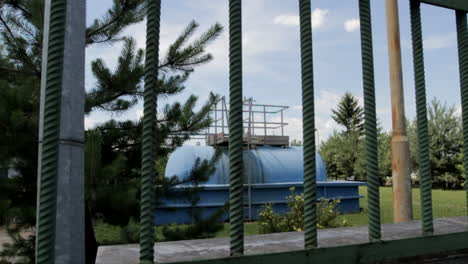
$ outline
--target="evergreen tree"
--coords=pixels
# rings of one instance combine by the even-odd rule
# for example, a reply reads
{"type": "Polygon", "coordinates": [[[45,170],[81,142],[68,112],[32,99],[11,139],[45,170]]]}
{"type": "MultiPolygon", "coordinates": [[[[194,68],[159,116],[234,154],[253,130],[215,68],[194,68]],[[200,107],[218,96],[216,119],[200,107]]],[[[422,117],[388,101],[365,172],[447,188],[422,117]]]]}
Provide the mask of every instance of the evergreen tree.
{"type": "MultiPolygon", "coordinates": [[[[15,188],[0,187],[2,191],[7,191],[12,203],[7,211],[14,212],[15,228],[14,233],[34,227],[35,221],[37,162],[38,116],[42,52],[44,0],[5,0],[0,3],[0,91],[0,160],[7,166],[16,170],[17,176],[7,182],[15,188]]],[[[86,97],[86,112],[89,113],[96,109],[122,113],[132,107],[141,99],[144,50],[135,51],[135,40],[123,35],[124,30],[129,26],[142,21],[145,15],[145,0],[114,0],[112,6],[103,17],[96,19],[86,31],[86,46],[98,43],[112,44],[121,41],[125,42],[116,70],[112,72],[100,58],[92,63],[92,69],[98,83],[86,97]]],[[[196,66],[209,62],[212,57],[205,51],[205,47],[220,34],[222,27],[217,23],[195,40],[190,40],[198,27],[198,23],[192,22],[170,47],[160,63],[159,97],[163,98],[167,96],[176,94],[184,89],[184,84],[196,66]]],[[[210,103],[206,103],[200,111],[193,112],[197,99],[192,95],[185,104],[176,103],[164,108],[162,118],[158,121],[161,134],[158,142],[162,145],[167,143],[176,146],[209,122],[204,116],[210,103]],[[179,135],[173,138],[168,135],[175,129],[179,135]],[[176,121],[183,116],[187,118],[176,121]]],[[[126,160],[137,157],[126,155],[138,151],[138,143],[134,139],[141,135],[125,138],[131,133],[137,133],[139,128],[130,122],[114,122],[115,131],[110,132],[111,127],[107,130],[118,143],[129,145],[134,144],[133,152],[125,152],[107,163],[105,149],[101,153],[103,159],[101,176],[110,171],[120,173],[123,169],[118,167],[126,160]],[[128,132],[121,128],[133,127],[128,132]]],[[[25,242],[15,240],[10,249],[19,246],[20,250],[9,250],[3,257],[7,258],[9,254],[34,251],[23,250],[25,242]]],[[[33,261],[31,256],[24,254],[25,262],[33,261]]],[[[139,163],[132,171],[133,175],[139,174],[135,169],[140,167],[139,163]]],[[[107,180],[116,183],[122,181],[117,178],[107,180]]],[[[27,244],[33,248],[33,238],[27,244]]],[[[87,178],[95,180],[98,174],[87,178]]]]}
{"type": "Polygon", "coordinates": [[[332,111],[332,117],[335,122],[345,128],[345,132],[349,134],[351,131],[356,130],[361,133],[363,127],[364,115],[363,110],[358,101],[351,93],[348,92],[343,95],[338,104],[336,111],[334,108],[332,111]]]}

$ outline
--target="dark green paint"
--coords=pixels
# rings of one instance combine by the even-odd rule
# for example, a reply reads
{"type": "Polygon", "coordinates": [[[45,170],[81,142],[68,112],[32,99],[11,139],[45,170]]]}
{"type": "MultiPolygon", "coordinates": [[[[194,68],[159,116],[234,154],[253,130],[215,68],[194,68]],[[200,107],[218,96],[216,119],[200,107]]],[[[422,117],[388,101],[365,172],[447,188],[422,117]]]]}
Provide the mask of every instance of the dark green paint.
{"type": "Polygon", "coordinates": [[[419,0],[420,2],[428,4],[435,5],[441,7],[452,9],[461,11],[468,12],[468,1],[466,0],[419,0]]]}
{"type": "Polygon", "coordinates": [[[425,79],[424,64],[423,47],[421,23],[420,3],[416,1],[410,1],[411,25],[411,29],[413,53],[414,79],[415,81],[415,94],[417,110],[418,146],[418,152],[420,179],[421,214],[423,234],[426,235],[431,235],[433,232],[432,192],[432,186],[431,165],[429,153],[429,140],[427,120],[427,109],[425,79]]]}
{"type": "Polygon", "coordinates": [[[369,0],[359,0],[360,28],[361,44],[362,64],[364,103],[365,121],[364,128],[366,144],[366,162],[368,190],[368,206],[369,210],[368,214],[369,222],[369,241],[379,241],[381,237],[380,200],[379,190],[380,184],[380,180],[378,170],[378,149],[377,136],[376,113],[375,95],[374,72],[372,34],[371,11],[369,0]]]}
{"type": "Polygon", "coordinates": [[[468,232],[460,232],[451,234],[439,235],[396,240],[344,246],[327,248],[321,248],[306,250],[260,255],[254,255],[239,257],[233,257],[209,260],[188,262],[177,262],[177,264],[191,263],[210,264],[228,264],[232,263],[241,264],[281,264],[288,263],[301,264],[334,263],[346,264],[367,263],[375,263],[381,261],[385,261],[402,258],[436,254],[451,251],[465,249],[468,238],[468,232]]]}

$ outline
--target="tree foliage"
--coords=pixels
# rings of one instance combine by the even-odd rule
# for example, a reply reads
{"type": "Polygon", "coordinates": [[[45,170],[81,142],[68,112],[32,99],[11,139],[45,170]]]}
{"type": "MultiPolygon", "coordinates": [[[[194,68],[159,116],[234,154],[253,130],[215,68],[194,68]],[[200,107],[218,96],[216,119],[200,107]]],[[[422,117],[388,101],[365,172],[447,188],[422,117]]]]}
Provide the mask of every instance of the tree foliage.
{"type": "MultiPolygon", "coordinates": [[[[464,185],[463,153],[462,151],[463,143],[461,117],[455,106],[449,106],[435,98],[428,104],[428,126],[430,145],[429,145],[431,168],[433,187],[437,188],[454,189],[461,189],[464,185]]],[[[322,143],[319,150],[326,164],[328,177],[332,179],[343,179],[352,178],[362,180],[366,180],[366,167],[365,138],[359,136],[351,130],[350,132],[340,133],[335,131],[327,140],[322,143]]],[[[379,175],[381,184],[385,183],[387,178],[392,176],[391,155],[391,132],[383,132],[381,127],[378,130],[378,153],[379,175]]],[[[407,131],[410,147],[411,170],[412,174],[419,175],[419,169],[417,131],[417,119],[411,121],[407,121],[407,131]]]]}
{"type": "Polygon", "coordinates": [[[363,109],[359,104],[359,102],[356,97],[354,97],[351,93],[347,92],[342,97],[337,105],[337,109],[332,109],[332,117],[335,122],[339,125],[344,126],[346,133],[350,133],[355,130],[361,132],[363,127],[364,116],[363,109]]]}
{"type": "MultiPolygon", "coordinates": [[[[7,212],[14,212],[15,227],[19,229],[31,229],[35,224],[37,161],[38,121],[43,26],[44,0],[0,0],[0,106],[0,168],[13,168],[18,175],[0,186],[2,193],[6,192],[11,201],[7,212]]],[[[144,70],[144,50],[136,49],[136,41],[124,34],[126,28],[143,20],[145,15],[145,0],[114,0],[105,15],[95,20],[86,30],[86,45],[106,44],[111,45],[123,41],[123,47],[115,69],[110,69],[102,58],[92,62],[91,68],[96,80],[95,86],[88,90],[86,98],[86,114],[96,110],[102,110],[121,114],[132,107],[141,99],[144,70]]],[[[97,203],[91,206],[114,207],[116,209],[131,197],[138,197],[138,184],[136,180],[139,174],[141,125],[139,121],[109,121],[87,135],[92,143],[86,146],[87,157],[87,184],[95,188],[87,191],[87,198],[91,197],[97,203]],[[104,204],[110,200],[101,198],[105,193],[114,195],[112,203],[104,204]],[[110,189],[106,192],[98,190],[96,186],[103,183],[110,189]],[[100,155],[102,160],[92,159],[100,155]],[[98,151],[99,144],[103,148],[98,151]]],[[[222,25],[216,24],[192,40],[198,28],[197,22],[191,22],[178,38],[174,41],[160,61],[159,73],[158,98],[163,99],[179,93],[185,89],[185,83],[197,66],[209,62],[212,58],[205,48],[222,32],[222,25]]],[[[214,95],[198,109],[198,98],[190,95],[186,102],[166,105],[158,115],[158,142],[162,147],[157,151],[163,156],[209,123],[207,115],[209,104],[215,99],[214,95]]],[[[129,206],[129,214],[138,214],[129,206]]],[[[14,240],[18,246],[25,241],[14,240]]]]}
{"type": "MultiPolygon", "coordinates": [[[[431,172],[434,187],[450,189],[458,189],[462,187],[464,183],[463,170],[463,155],[462,151],[463,143],[461,117],[457,112],[455,106],[449,106],[445,103],[441,103],[438,99],[434,98],[430,103],[428,109],[428,128],[430,141],[429,152],[430,150],[431,172]]],[[[411,158],[414,172],[418,174],[419,165],[418,154],[417,127],[417,122],[414,120],[408,124],[408,135],[410,142],[411,158]]]]}

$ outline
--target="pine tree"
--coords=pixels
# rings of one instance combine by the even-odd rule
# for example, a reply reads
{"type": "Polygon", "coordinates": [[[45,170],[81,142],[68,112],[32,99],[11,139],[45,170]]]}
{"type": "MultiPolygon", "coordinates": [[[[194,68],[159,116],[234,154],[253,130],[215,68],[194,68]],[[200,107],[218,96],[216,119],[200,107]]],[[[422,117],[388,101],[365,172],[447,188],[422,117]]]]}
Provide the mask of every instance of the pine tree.
{"type": "MultiPolygon", "coordinates": [[[[34,227],[35,221],[37,163],[38,115],[42,52],[44,0],[0,0],[0,106],[0,160],[17,171],[18,176],[7,182],[17,187],[10,189],[11,204],[10,211],[16,211],[15,216],[17,230],[34,227]]],[[[124,45],[117,69],[112,72],[100,58],[92,63],[92,69],[98,82],[86,98],[86,112],[90,113],[96,109],[122,113],[132,107],[141,99],[144,50],[135,51],[135,40],[123,35],[124,30],[129,26],[142,21],[145,15],[145,0],[114,0],[112,6],[103,17],[95,20],[86,30],[86,46],[106,43],[111,45],[123,41],[124,45]]],[[[213,58],[204,48],[220,34],[222,27],[217,23],[195,40],[190,40],[198,27],[198,23],[192,22],[170,47],[160,63],[160,85],[158,89],[160,98],[176,94],[184,89],[184,83],[197,66],[208,62],[213,58]]],[[[190,135],[207,124],[206,114],[209,102],[205,104],[200,111],[194,112],[193,108],[198,100],[192,95],[185,104],[175,103],[164,108],[162,117],[158,122],[161,135],[158,134],[161,145],[168,142],[174,146],[180,144],[190,135]],[[173,138],[168,136],[173,130],[179,133],[173,138]],[[183,117],[180,122],[173,119],[183,117]]],[[[134,152],[138,149],[137,142],[125,138],[130,133],[137,133],[139,128],[130,122],[116,122],[115,129],[110,133],[122,144],[135,144],[134,152]],[[129,131],[119,130],[122,126],[129,131]]],[[[106,154],[103,149],[102,175],[111,170],[116,170],[118,159],[106,162],[105,158],[106,154]],[[113,162],[116,167],[107,166],[113,162]]],[[[120,161],[130,158],[126,154],[120,157],[120,161]]],[[[34,239],[30,239],[29,246],[33,246],[34,239]]],[[[25,246],[19,242],[11,246],[25,246]]],[[[26,256],[26,260],[33,261],[31,256],[26,256]]],[[[138,133],[133,135],[133,139],[140,137],[138,133]]],[[[2,191],[6,190],[5,186],[0,186],[2,191]]],[[[117,178],[109,181],[121,181],[117,178]]]]}
{"type": "Polygon", "coordinates": [[[349,134],[352,130],[356,130],[361,133],[363,127],[363,123],[364,115],[363,110],[358,101],[351,93],[348,92],[344,94],[338,103],[336,111],[334,108],[332,111],[332,117],[336,123],[344,127],[345,128],[345,132],[349,134]]]}

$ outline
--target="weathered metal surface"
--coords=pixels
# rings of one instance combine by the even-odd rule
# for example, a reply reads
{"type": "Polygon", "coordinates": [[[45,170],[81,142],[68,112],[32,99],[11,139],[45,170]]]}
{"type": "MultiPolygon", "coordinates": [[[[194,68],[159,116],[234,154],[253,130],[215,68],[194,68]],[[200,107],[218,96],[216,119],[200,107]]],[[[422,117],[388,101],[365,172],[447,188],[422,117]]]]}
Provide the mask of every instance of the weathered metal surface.
{"type": "MultiPolygon", "coordinates": [[[[39,226],[40,206],[41,185],[42,163],[42,151],[43,147],[44,125],[45,103],[47,71],[48,42],[49,37],[50,17],[50,0],[46,0],[44,3],[44,18],[43,33],[42,54],[41,77],[40,103],[39,118],[38,145],[37,183],[37,188],[36,215],[36,223],[37,227],[39,226]]],[[[41,237],[37,234],[35,244],[36,242],[36,257],[38,254],[37,250],[41,247],[39,247],[38,239],[41,237]]]]}
{"type": "MultiPolygon", "coordinates": [[[[468,12],[468,1],[464,0],[419,0],[420,2],[428,4],[435,5],[441,7],[447,8],[468,12]]],[[[412,0],[410,1],[414,1],[416,0],[412,0]]]]}
{"type": "Polygon", "coordinates": [[[46,72],[41,75],[42,93],[40,131],[43,146],[39,145],[40,157],[39,167],[38,204],[36,259],[36,263],[84,263],[84,154],[83,150],[84,138],[84,88],[85,10],[85,1],[62,1],[46,1],[45,6],[45,16],[50,15],[49,19],[45,21],[47,36],[43,42],[47,47],[42,58],[48,62],[42,64],[46,72]]]}
{"type": "MultiPolygon", "coordinates": [[[[468,223],[466,217],[434,219],[436,243],[429,242],[433,237],[424,238],[420,237],[420,222],[416,221],[394,224],[382,224],[382,242],[377,242],[374,247],[368,243],[367,226],[322,229],[318,230],[319,249],[311,251],[304,251],[304,239],[303,232],[294,232],[247,236],[245,240],[245,257],[226,260],[229,255],[229,238],[224,238],[163,242],[155,243],[155,250],[161,253],[156,256],[155,261],[159,263],[165,263],[199,261],[195,263],[225,263],[223,261],[242,263],[360,263],[367,261],[398,258],[404,256],[410,256],[432,254],[455,249],[466,247],[467,233],[462,233],[457,240],[452,241],[454,233],[468,231],[468,223]],[[399,244],[399,239],[414,239],[412,243],[406,243],[399,244]],[[324,262],[312,262],[318,259],[324,262]],[[219,260],[210,260],[208,259],[223,258],[219,260]],[[362,260],[358,257],[362,253],[362,260]],[[372,252],[376,247],[378,251],[372,252]],[[442,239],[443,235],[449,236],[442,239]],[[388,244],[393,244],[389,248],[388,244]],[[269,254],[264,256],[260,254],[269,254]],[[209,260],[204,262],[200,260],[209,260]]],[[[103,246],[99,248],[97,264],[135,263],[138,258],[138,245],[115,245],[113,246],[103,246]]]]}
{"type": "Polygon", "coordinates": [[[317,223],[316,200],[316,170],[315,155],[316,151],[315,146],[314,88],[313,71],[312,29],[311,24],[311,7],[310,0],[299,0],[300,22],[301,61],[302,85],[303,124],[304,164],[304,224],[305,248],[309,249],[317,247],[317,223]]]}
{"type": "MultiPolygon", "coordinates": [[[[85,84],[85,57],[86,1],[66,1],[66,15],[65,24],[63,69],[61,101],[58,170],[57,192],[55,264],[81,264],[85,262],[85,200],[84,143],[85,139],[84,126],[85,84]]],[[[52,26],[50,40],[52,42],[52,26]]],[[[52,25],[53,14],[50,19],[52,25]]],[[[48,132],[44,131],[44,135],[48,132]]]]}
{"type": "Polygon", "coordinates": [[[419,162],[420,184],[422,230],[424,235],[431,235],[433,231],[432,197],[431,193],[432,189],[431,165],[429,155],[429,141],[427,119],[427,110],[424,65],[424,61],[422,35],[421,23],[420,4],[418,1],[410,1],[411,25],[412,44],[413,50],[413,59],[414,73],[417,113],[418,143],[418,154],[419,162]]]}
{"type": "Polygon", "coordinates": [[[368,192],[368,205],[369,211],[368,215],[369,221],[369,241],[379,241],[381,236],[380,231],[380,213],[379,194],[380,180],[378,172],[378,145],[377,140],[376,117],[375,95],[374,78],[373,52],[372,41],[372,30],[370,4],[369,0],[360,0],[359,4],[361,43],[362,62],[363,84],[364,95],[365,127],[366,153],[368,192]]]}
{"type": "MultiPolygon", "coordinates": [[[[460,11],[456,11],[456,18],[457,38],[458,50],[460,87],[461,95],[462,114],[463,134],[464,146],[463,150],[464,156],[464,161],[463,163],[465,171],[465,179],[468,179],[468,148],[467,144],[468,140],[468,35],[467,18],[466,13],[460,11]]],[[[465,184],[465,189],[467,192],[467,202],[468,200],[468,184],[465,184]]]]}
{"type": "Polygon", "coordinates": [[[156,93],[157,85],[159,54],[160,20],[161,10],[161,0],[147,0],[147,21],[146,44],[145,77],[144,98],[143,132],[142,145],[142,170],[141,181],[140,222],[140,261],[145,262],[152,263],[154,254],[153,248],[154,240],[153,218],[154,208],[154,178],[156,177],[155,164],[155,155],[157,143],[155,137],[156,130],[157,98],[156,93]]]}
{"type": "Polygon", "coordinates": [[[230,80],[230,100],[229,123],[229,145],[230,161],[229,165],[230,179],[230,195],[229,199],[230,203],[230,252],[232,256],[238,256],[242,255],[244,250],[243,210],[243,153],[242,149],[243,131],[243,122],[242,117],[243,113],[242,82],[242,23],[241,0],[229,0],[229,44],[230,80]]]}
{"type": "Polygon", "coordinates": [[[392,137],[391,148],[392,170],[393,202],[393,216],[394,222],[399,222],[410,221],[412,218],[412,197],[410,173],[410,165],[409,146],[408,139],[406,135],[406,121],[404,111],[404,99],[402,73],[401,54],[399,25],[398,6],[397,0],[386,0],[387,33],[388,41],[389,66],[390,74],[391,101],[392,107],[392,137]]]}

